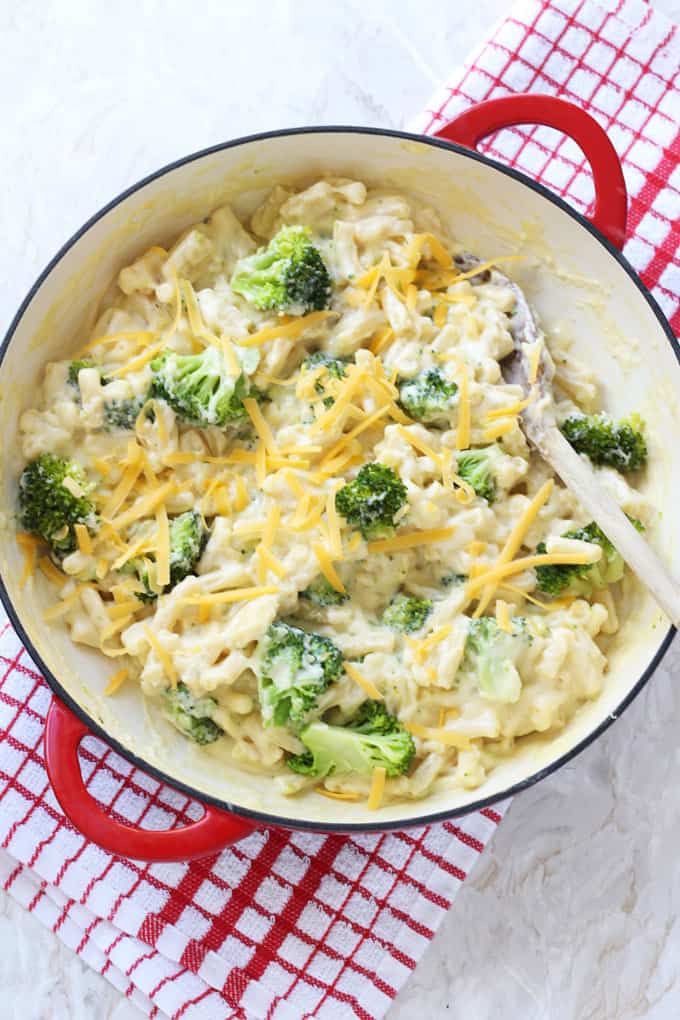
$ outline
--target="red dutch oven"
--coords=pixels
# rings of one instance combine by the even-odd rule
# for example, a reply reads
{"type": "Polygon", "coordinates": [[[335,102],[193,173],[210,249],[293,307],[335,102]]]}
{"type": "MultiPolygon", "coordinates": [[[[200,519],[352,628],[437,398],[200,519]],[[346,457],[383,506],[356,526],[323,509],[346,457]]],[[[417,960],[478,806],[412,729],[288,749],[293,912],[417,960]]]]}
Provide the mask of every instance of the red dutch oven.
{"type": "MultiPolygon", "coordinates": [[[[19,413],[29,404],[46,361],[69,353],[91,307],[116,272],[152,243],[165,242],[227,200],[246,216],[274,183],[334,173],[405,190],[439,210],[454,235],[470,250],[490,258],[519,248],[536,258],[517,275],[546,326],[567,329],[578,355],[588,361],[604,381],[607,406],[614,414],[640,408],[649,423],[652,456],[644,491],[662,512],[655,543],[680,572],[671,508],[680,497],[678,454],[653,438],[679,426],[675,397],[680,384],[680,367],[674,338],[658,306],[620,252],[626,233],[626,191],[620,161],[605,132],[588,114],[561,99],[539,96],[513,96],[481,103],[441,127],[433,138],[370,128],[336,127],[279,131],[238,139],[189,156],[156,172],[123,193],[89,220],[47,266],[21,305],[0,351],[0,419],[3,429],[2,509],[10,520],[16,505],[16,481],[20,468],[17,435],[19,413]],[[542,124],[565,133],[579,145],[591,166],[595,196],[592,214],[586,219],[542,186],[475,151],[480,140],[499,129],[518,124],[542,124]]],[[[632,594],[621,629],[608,650],[609,666],[604,691],[557,734],[523,739],[513,757],[496,768],[480,788],[445,791],[369,813],[363,804],[333,802],[312,794],[286,800],[267,776],[256,776],[187,745],[180,736],[161,739],[144,714],[140,693],[125,688],[113,700],[102,697],[112,665],[97,653],[74,646],[65,631],[41,621],[51,596],[40,584],[19,588],[20,562],[11,526],[0,535],[0,596],[17,631],[54,692],[45,732],[46,765],[56,795],[69,820],[88,838],[112,852],[150,861],[184,860],[213,853],[261,825],[340,832],[403,828],[453,817],[494,803],[546,777],[600,735],[641,690],[670,644],[673,631],[643,591],[632,594]],[[204,816],[184,828],[166,831],[143,830],[118,822],[88,793],[80,771],[78,747],[88,733],[96,733],[130,761],[205,804],[204,816]]]]}

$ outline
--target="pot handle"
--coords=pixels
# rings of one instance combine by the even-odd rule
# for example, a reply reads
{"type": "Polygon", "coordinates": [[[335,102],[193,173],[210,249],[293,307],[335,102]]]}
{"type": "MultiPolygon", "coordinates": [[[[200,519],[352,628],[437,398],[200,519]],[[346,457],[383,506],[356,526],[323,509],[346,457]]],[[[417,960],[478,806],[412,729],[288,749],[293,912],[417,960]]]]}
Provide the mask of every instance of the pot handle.
{"type": "Polygon", "coordinates": [[[90,732],[85,724],[59,700],[53,699],[47,714],[44,745],[47,771],[56,797],[69,820],[85,837],[111,853],[150,862],[186,861],[203,857],[218,851],[252,832],[255,826],[249,821],[206,804],[202,818],[179,829],[163,830],[145,830],[114,820],[89,793],[83,780],[78,759],[78,749],[82,740],[90,732]]]}
{"type": "Polygon", "coordinates": [[[590,165],[594,182],[595,198],[594,209],[588,220],[617,248],[622,249],[625,237],[627,214],[627,192],[620,160],[616,151],[605,131],[593,117],[572,103],[553,96],[526,94],[518,94],[487,100],[468,108],[435,132],[435,136],[472,149],[485,137],[503,128],[524,124],[538,124],[556,129],[571,138],[582,150],[590,165]]]}

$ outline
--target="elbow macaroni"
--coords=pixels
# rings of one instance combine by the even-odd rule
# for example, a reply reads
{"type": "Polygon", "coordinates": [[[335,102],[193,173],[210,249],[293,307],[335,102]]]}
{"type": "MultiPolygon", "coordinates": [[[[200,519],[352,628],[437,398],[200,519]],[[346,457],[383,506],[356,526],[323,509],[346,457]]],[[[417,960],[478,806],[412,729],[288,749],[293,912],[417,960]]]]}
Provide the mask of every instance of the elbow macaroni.
{"type": "MultiPolygon", "coordinates": [[[[616,630],[622,612],[615,590],[591,602],[575,599],[548,603],[534,596],[535,578],[530,569],[501,581],[486,612],[493,614],[498,598],[526,618],[532,639],[516,662],[523,686],[516,704],[493,703],[481,695],[475,676],[462,668],[470,609],[464,583],[444,584],[445,575],[474,576],[494,566],[506,541],[550,471],[527,447],[513,407],[522,397],[519,387],[504,383],[499,362],[514,346],[508,325],[514,293],[492,274],[456,282],[455,264],[439,266],[431,231],[455,254],[435,214],[402,195],[369,190],[360,182],[329,178],[297,192],[277,187],[253,215],[249,232],[226,206],[183,234],[169,251],[155,246],[120,272],[112,300],[101,313],[85,349],[101,370],[82,368],[76,388],[68,380],[68,360],[47,365],[39,401],[21,417],[25,459],[49,452],[76,459],[92,482],[102,524],[89,555],[81,549],[64,558],[59,614],[75,640],[98,648],[137,677],[142,694],[154,700],[172,682],[183,682],[193,694],[216,697],[224,751],[250,770],[259,770],[292,793],[311,782],[285,768],[285,753],[304,750],[289,729],[262,726],[257,697],[257,643],[274,619],[289,618],[332,639],[347,659],[359,659],[362,676],[379,690],[389,710],[416,731],[417,759],[409,775],[387,781],[387,798],[422,797],[437,786],[473,788],[527,733],[557,731],[603,686],[607,663],[597,636],[616,630]],[[103,402],[146,397],[151,382],[150,353],[164,347],[187,354],[225,336],[234,346],[265,328],[272,333],[261,345],[253,383],[271,399],[260,407],[272,441],[222,430],[185,425],[162,400],[129,431],[104,428],[103,402]],[[308,225],[333,278],[332,315],[318,317],[295,336],[276,335],[277,315],[258,311],[230,289],[232,266],[287,223],[308,225]],[[493,506],[456,485],[458,406],[445,429],[410,421],[397,404],[394,380],[434,367],[454,382],[467,373],[471,447],[489,444],[489,428],[506,456],[497,480],[500,494],[493,506]],[[370,460],[394,467],[407,487],[408,505],[396,535],[444,529],[440,541],[376,552],[340,518],[339,549],[332,535],[327,501],[370,460]],[[170,516],[197,507],[211,528],[196,576],[189,576],[152,603],[139,602],[123,564],[134,556],[154,556],[158,530],[155,500],[160,498],[170,516]],[[329,412],[301,362],[314,349],[355,360],[353,392],[340,380],[329,412]],[[381,624],[380,614],[397,591],[433,600],[433,611],[415,638],[381,624]],[[342,604],[320,608],[300,595],[323,569],[315,548],[325,550],[352,597],[342,604]],[[195,336],[179,286],[192,286],[205,333],[195,336]],[[116,518],[133,516],[130,526],[117,527],[116,518]],[[231,602],[224,594],[246,592],[231,602]]],[[[532,554],[537,544],[587,522],[574,495],[557,484],[524,536],[522,556],[532,554]]],[[[323,694],[320,708],[350,714],[367,696],[346,674],[323,694]]],[[[562,397],[593,405],[597,383],[571,358],[562,397]]],[[[643,516],[643,498],[614,472],[603,472],[624,508],[643,516]]],[[[325,780],[328,789],[366,795],[371,779],[344,776],[325,780]]]]}

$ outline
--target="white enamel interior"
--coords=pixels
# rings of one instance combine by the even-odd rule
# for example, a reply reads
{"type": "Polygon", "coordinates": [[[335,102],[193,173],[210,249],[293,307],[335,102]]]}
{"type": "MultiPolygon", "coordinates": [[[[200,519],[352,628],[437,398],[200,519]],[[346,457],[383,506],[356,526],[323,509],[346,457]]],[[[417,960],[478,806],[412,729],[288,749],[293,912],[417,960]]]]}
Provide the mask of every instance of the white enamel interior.
{"type": "Polygon", "coordinates": [[[37,289],[17,326],[0,369],[0,421],[4,443],[0,510],[9,524],[0,530],[0,571],[19,619],[43,662],[77,704],[125,748],[191,788],[234,805],[298,821],[334,824],[387,822],[398,826],[418,816],[459,809],[482,798],[499,794],[558,760],[614,713],[651,662],[667,632],[667,623],[648,597],[639,591],[628,619],[610,651],[610,668],[602,697],[585,707],[557,738],[529,740],[478,789],[438,795],[368,813],[363,805],[329,801],[313,793],[296,799],[282,798],[267,778],[247,774],[194,749],[165,724],[148,718],[139,695],[125,687],[114,699],[101,696],[115,662],[73,645],[64,630],[41,623],[43,609],[54,596],[39,582],[20,591],[21,558],[13,538],[12,515],[15,508],[18,459],[17,423],[20,411],[31,403],[45,362],[76,350],[98,298],[116,272],[152,243],[163,243],[222,203],[233,200],[238,211],[247,213],[275,181],[309,181],[325,173],[353,176],[381,185],[392,184],[436,207],[466,248],[486,258],[518,250],[518,244],[539,257],[540,267],[512,269],[548,328],[558,328],[573,338],[575,352],[607,380],[606,407],[615,413],[639,408],[650,425],[651,466],[645,489],[661,512],[653,542],[679,574],[680,561],[671,509],[680,502],[680,454],[656,436],[680,434],[677,400],[680,368],[663,330],[643,296],[606,247],[563,210],[517,180],[467,156],[412,140],[350,131],[294,134],[255,140],[199,157],[146,183],[92,224],[61,258],[37,289]]]}

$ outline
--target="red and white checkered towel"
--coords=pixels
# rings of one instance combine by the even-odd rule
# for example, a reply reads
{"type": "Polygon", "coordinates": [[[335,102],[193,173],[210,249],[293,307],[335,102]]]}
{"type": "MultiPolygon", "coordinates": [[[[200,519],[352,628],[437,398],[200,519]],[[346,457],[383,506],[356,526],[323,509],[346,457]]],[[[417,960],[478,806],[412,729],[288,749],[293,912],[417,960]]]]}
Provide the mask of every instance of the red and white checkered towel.
{"type": "MultiPolygon", "coordinates": [[[[380,1018],[419,959],[503,813],[502,807],[468,816],[460,822],[387,835],[329,836],[260,830],[220,854],[189,864],[146,865],[115,857],[89,843],[65,822],[48,784],[42,756],[43,723],[51,695],[3,617],[0,632],[0,883],[149,1016],[210,1020],[346,1020],[380,1018]]],[[[651,288],[676,330],[680,329],[680,38],[675,27],[640,0],[522,0],[456,75],[418,123],[418,129],[432,132],[465,105],[493,96],[526,91],[559,94],[588,108],[604,126],[623,158],[631,201],[627,255],[651,288]]],[[[117,818],[156,828],[180,825],[198,812],[186,798],[136,770],[91,737],[82,748],[82,765],[90,789],[117,818]]],[[[512,128],[486,141],[484,150],[544,181],[584,211],[593,195],[579,149],[547,128],[512,128]]]]}

